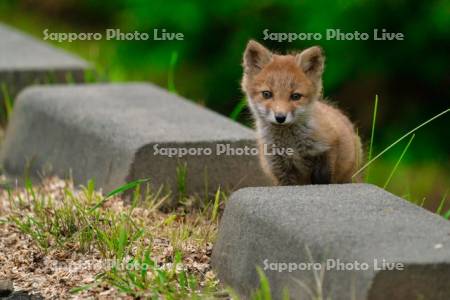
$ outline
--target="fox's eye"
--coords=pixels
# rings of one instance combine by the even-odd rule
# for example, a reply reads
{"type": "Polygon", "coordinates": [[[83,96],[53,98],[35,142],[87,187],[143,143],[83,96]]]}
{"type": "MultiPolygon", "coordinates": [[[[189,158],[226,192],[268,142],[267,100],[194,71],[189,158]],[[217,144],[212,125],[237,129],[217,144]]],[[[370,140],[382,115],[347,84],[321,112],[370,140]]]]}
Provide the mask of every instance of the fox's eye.
{"type": "Polygon", "coordinates": [[[264,91],[263,90],[262,95],[264,99],[268,99],[272,98],[272,92],[268,91],[264,91]]]}
{"type": "Polygon", "coordinates": [[[291,100],[297,101],[301,99],[302,95],[299,93],[294,93],[292,94],[291,95],[291,100]]]}

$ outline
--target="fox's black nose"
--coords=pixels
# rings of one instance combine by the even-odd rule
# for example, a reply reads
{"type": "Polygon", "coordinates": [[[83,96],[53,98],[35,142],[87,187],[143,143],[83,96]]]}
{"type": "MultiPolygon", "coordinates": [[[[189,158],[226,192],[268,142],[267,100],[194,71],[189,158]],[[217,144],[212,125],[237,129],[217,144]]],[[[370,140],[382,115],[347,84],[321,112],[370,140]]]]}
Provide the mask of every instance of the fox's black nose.
{"type": "Polygon", "coordinates": [[[277,122],[281,124],[285,122],[286,118],[286,115],[281,114],[277,114],[276,116],[275,114],[275,118],[277,122]]]}

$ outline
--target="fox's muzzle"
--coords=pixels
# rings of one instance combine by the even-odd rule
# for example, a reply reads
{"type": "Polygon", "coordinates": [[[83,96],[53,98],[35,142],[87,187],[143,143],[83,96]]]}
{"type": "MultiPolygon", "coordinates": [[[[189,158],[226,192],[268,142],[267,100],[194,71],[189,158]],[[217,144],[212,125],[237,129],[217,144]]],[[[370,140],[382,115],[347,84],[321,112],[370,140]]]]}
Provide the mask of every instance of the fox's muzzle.
{"type": "Polygon", "coordinates": [[[275,118],[277,122],[277,123],[282,124],[284,123],[286,119],[286,115],[284,114],[277,113],[276,115],[275,113],[275,118]]]}

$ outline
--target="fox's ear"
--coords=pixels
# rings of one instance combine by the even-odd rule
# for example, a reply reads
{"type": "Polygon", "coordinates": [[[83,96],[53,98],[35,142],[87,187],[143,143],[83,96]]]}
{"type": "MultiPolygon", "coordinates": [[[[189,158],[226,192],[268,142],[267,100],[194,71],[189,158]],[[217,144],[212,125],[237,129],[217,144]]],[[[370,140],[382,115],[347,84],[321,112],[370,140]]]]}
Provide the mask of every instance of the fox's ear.
{"type": "Polygon", "coordinates": [[[308,76],[315,80],[320,79],[323,73],[324,67],[325,57],[321,48],[317,46],[315,46],[306,49],[300,53],[296,55],[296,60],[300,67],[304,72],[308,76]]]}
{"type": "Polygon", "coordinates": [[[259,43],[251,39],[248,43],[246,48],[244,52],[243,61],[244,73],[251,75],[258,73],[264,66],[270,62],[272,56],[271,52],[259,43]]]}

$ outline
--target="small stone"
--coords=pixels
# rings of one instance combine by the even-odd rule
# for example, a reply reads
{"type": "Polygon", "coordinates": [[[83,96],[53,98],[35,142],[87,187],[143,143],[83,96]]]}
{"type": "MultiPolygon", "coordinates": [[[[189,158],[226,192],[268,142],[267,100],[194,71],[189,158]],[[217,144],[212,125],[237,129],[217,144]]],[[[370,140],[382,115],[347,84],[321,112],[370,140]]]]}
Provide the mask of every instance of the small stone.
{"type": "Polygon", "coordinates": [[[440,244],[435,244],[434,247],[436,249],[440,249],[444,246],[443,245],[439,243],[440,244]]]}

